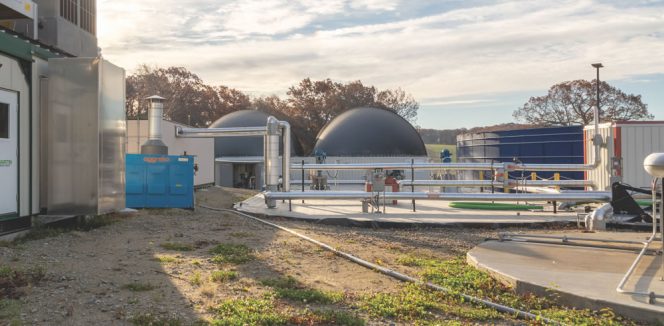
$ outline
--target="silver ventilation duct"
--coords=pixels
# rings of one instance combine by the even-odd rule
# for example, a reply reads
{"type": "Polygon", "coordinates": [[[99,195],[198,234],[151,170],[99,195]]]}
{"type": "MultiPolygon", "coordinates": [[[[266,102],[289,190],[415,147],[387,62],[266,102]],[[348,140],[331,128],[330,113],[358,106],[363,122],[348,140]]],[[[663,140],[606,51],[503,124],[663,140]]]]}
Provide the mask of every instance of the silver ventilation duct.
{"type": "Polygon", "coordinates": [[[150,101],[149,118],[149,130],[148,139],[141,147],[141,154],[151,154],[168,155],[168,147],[163,143],[162,138],[161,124],[163,115],[163,102],[165,98],[155,95],[145,98],[150,101]]]}

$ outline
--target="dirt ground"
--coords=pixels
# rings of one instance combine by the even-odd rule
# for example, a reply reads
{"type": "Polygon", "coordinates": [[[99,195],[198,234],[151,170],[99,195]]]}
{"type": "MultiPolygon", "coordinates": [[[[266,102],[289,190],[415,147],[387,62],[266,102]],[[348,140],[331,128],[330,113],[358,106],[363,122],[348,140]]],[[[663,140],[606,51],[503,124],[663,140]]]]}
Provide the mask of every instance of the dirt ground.
{"type": "MultiPolygon", "coordinates": [[[[40,267],[46,274],[41,281],[25,290],[13,314],[5,315],[4,323],[34,325],[122,325],[135,323],[136,317],[148,314],[180,320],[184,326],[210,318],[212,309],[225,300],[261,295],[266,290],[259,281],[268,278],[291,276],[305,286],[325,291],[341,291],[348,296],[357,296],[369,293],[396,291],[404,285],[390,278],[337,257],[289,234],[235,215],[197,208],[196,211],[178,210],[144,210],[127,215],[116,223],[89,231],[74,231],[39,240],[30,241],[14,246],[0,247],[0,265],[26,269],[40,267]],[[245,244],[253,250],[257,259],[241,264],[220,266],[211,259],[210,249],[216,244],[245,244]],[[213,270],[235,271],[239,275],[236,281],[223,283],[208,281],[213,270]],[[172,249],[168,244],[185,245],[185,251],[172,249]]],[[[365,259],[407,273],[416,274],[407,266],[401,266],[394,262],[401,253],[408,252],[443,258],[460,256],[487,237],[495,237],[495,230],[454,228],[424,229],[373,229],[320,225],[296,221],[272,219],[284,226],[289,227],[365,259]]],[[[209,206],[227,208],[251,193],[210,188],[197,194],[197,201],[209,206]]],[[[336,304],[331,308],[350,311],[368,320],[368,324],[394,324],[393,321],[369,318],[355,307],[336,304]]]]}

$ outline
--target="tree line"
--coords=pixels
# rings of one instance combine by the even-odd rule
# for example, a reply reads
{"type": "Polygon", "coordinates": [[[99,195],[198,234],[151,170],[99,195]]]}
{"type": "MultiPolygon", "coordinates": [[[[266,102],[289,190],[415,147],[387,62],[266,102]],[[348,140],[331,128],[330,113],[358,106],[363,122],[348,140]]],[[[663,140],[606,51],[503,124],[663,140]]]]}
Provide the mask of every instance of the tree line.
{"type": "MultiPolygon", "coordinates": [[[[126,106],[128,119],[147,119],[148,103],[143,98],[156,94],[166,98],[164,115],[166,119],[198,127],[206,127],[224,115],[239,110],[256,109],[289,121],[293,127],[293,132],[307,154],[312,150],[318,133],[329,121],[345,111],[356,107],[369,106],[393,111],[412,123],[416,121],[419,105],[415,99],[401,88],[380,90],[373,86],[364,85],[361,81],[337,82],[330,79],[314,80],[307,78],[288,88],[285,98],[273,95],[252,98],[239,90],[225,86],[214,86],[206,84],[199,76],[181,67],[160,68],[141,65],[135,73],[127,78],[126,106]]],[[[593,123],[593,107],[597,105],[596,92],[597,81],[575,80],[554,84],[545,95],[532,97],[524,104],[513,112],[516,122],[469,129],[464,128],[443,130],[431,129],[419,129],[425,143],[455,144],[457,135],[463,133],[518,129],[533,127],[583,125],[593,123]]],[[[654,118],[639,95],[628,94],[605,82],[600,82],[600,121],[648,120],[654,118]]]]}
{"type": "Polygon", "coordinates": [[[197,127],[206,127],[224,115],[238,110],[253,109],[261,110],[278,118],[288,120],[296,137],[306,153],[313,149],[318,132],[332,119],[347,110],[358,107],[368,106],[393,111],[412,123],[416,120],[419,104],[412,96],[400,88],[380,90],[373,86],[364,85],[360,80],[345,83],[332,81],[331,79],[313,80],[306,78],[289,88],[284,98],[274,95],[253,98],[236,89],[224,86],[214,86],[204,83],[200,77],[184,68],[180,67],[159,68],[142,65],[126,81],[126,113],[128,119],[147,119],[148,102],[143,99],[156,93],[166,99],[164,106],[164,117],[169,120],[197,127]]]}

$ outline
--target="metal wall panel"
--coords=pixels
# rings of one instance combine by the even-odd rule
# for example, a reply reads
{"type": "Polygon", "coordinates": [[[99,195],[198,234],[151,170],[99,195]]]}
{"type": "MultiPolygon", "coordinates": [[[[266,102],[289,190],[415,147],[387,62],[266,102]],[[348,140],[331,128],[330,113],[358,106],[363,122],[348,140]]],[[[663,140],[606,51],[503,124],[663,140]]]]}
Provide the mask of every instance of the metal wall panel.
{"type": "Polygon", "coordinates": [[[100,80],[101,84],[99,110],[99,173],[98,206],[97,213],[101,214],[125,208],[125,152],[126,127],[125,104],[125,70],[105,61],[101,60],[100,80]]]}
{"type": "Polygon", "coordinates": [[[646,156],[654,152],[664,152],[664,123],[654,124],[618,124],[616,125],[621,129],[621,145],[623,181],[633,186],[649,188],[652,178],[647,174],[643,168],[643,161],[646,156]]]}
{"type": "Polygon", "coordinates": [[[98,127],[99,115],[99,61],[83,58],[49,60],[49,118],[48,185],[48,214],[96,214],[98,196],[99,146],[100,139],[98,127]]]}
{"type": "MultiPolygon", "coordinates": [[[[466,134],[458,135],[457,140],[457,162],[469,163],[513,162],[514,157],[525,163],[560,164],[578,164],[583,162],[583,132],[581,126],[538,128],[466,134]]],[[[479,178],[479,171],[463,171],[459,173],[460,179],[470,180],[479,178]]],[[[583,179],[583,173],[577,172],[566,172],[561,174],[563,178],[576,179],[583,179]]],[[[553,178],[553,172],[538,172],[538,176],[545,178],[553,178]]],[[[531,175],[527,170],[523,175],[531,175]]]]}
{"type": "MultiPolygon", "coordinates": [[[[593,180],[598,190],[609,190],[611,186],[612,171],[611,170],[611,157],[614,157],[613,132],[612,123],[599,124],[599,133],[602,137],[603,143],[600,149],[600,154],[601,164],[596,168],[586,172],[586,180],[593,180]]],[[[592,141],[595,132],[593,126],[586,126],[584,129],[585,152],[584,157],[584,161],[589,164],[594,162],[595,152],[592,141]]]]}
{"type": "Polygon", "coordinates": [[[47,163],[47,214],[83,215],[104,213],[124,208],[124,151],[126,132],[124,109],[124,71],[98,58],[65,58],[49,60],[48,158],[47,163]]]}

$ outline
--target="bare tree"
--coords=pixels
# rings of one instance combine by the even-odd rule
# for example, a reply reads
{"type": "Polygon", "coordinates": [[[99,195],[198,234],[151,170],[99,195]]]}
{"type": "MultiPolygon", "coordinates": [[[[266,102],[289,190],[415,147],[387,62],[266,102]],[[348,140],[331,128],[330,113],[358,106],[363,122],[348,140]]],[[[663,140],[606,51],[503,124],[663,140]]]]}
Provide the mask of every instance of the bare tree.
{"type": "MultiPolygon", "coordinates": [[[[596,81],[576,80],[557,84],[551,87],[546,96],[532,97],[521,107],[512,114],[518,121],[545,126],[558,125],[566,126],[580,124],[590,124],[593,120],[593,107],[597,105],[596,92],[596,81]]],[[[646,120],[654,118],[647,109],[647,105],[642,102],[640,95],[627,94],[605,82],[600,82],[600,116],[602,121],[646,120]]]]}

